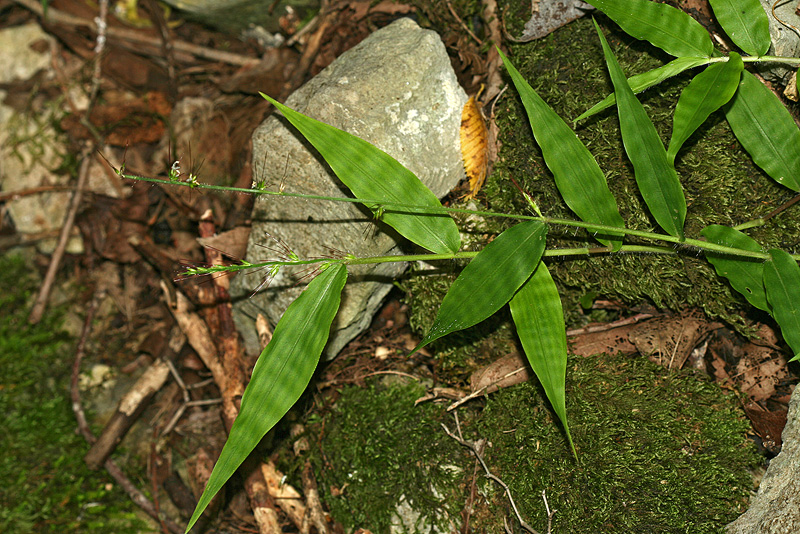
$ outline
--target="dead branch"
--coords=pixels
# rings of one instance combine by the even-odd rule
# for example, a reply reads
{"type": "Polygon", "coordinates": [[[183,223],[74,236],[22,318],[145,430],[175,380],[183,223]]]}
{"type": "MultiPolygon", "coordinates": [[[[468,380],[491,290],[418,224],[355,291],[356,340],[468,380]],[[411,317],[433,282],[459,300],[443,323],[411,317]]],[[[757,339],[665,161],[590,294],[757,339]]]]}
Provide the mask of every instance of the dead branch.
{"type": "Polygon", "coordinates": [[[100,436],[84,457],[85,464],[91,469],[98,469],[109,457],[115,448],[122,440],[152,398],[166,382],[169,375],[169,368],[163,359],[158,359],[152,363],[125,395],[121,399],[114,414],[104,428],[100,436]]]}

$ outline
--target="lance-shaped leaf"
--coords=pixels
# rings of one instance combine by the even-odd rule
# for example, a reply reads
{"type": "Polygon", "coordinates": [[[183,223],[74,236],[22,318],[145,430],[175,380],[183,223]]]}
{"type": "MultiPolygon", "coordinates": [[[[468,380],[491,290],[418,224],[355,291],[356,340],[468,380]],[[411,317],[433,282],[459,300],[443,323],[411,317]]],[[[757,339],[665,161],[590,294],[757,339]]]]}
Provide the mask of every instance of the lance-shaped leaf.
{"type": "Polygon", "coordinates": [[[683,239],[684,235],[683,229],[686,213],[686,201],[674,167],[670,163],[663,145],[654,126],[650,120],[641,104],[633,93],[599,26],[594,22],[599,35],[615,92],[621,133],[626,152],[633,165],[637,184],[644,200],[656,221],[668,234],[683,239]]]}
{"type": "MultiPolygon", "coordinates": [[[[709,63],[709,57],[679,57],[662,66],[643,73],[632,76],[627,81],[633,92],[637,94],[660,83],[665,80],[689,69],[709,63]]],[[[596,104],[591,108],[576,118],[573,122],[577,122],[600,112],[616,103],[616,98],[614,92],[596,104]]]]}
{"type": "Polygon", "coordinates": [[[745,52],[750,55],[759,56],[766,54],[771,44],[769,29],[769,19],[760,0],[710,0],[710,4],[719,23],[734,43],[745,52]]]}
{"type": "MultiPolygon", "coordinates": [[[[764,311],[769,311],[763,280],[763,262],[756,259],[738,258],[708,251],[706,257],[716,270],[717,274],[727,279],[733,288],[744,296],[751,305],[764,311]]],[[[745,234],[733,228],[720,225],[709,225],[700,232],[709,242],[755,252],[763,252],[761,246],[754,240],[745,234]]]]}
{"type": "MultiPolygon", "coordinates": [[[[534,136],[541,149],[544,160],[554,177],[558,189],[567,205],[584,221],[611,226],[623,227],[624,223],[617,207],[616,201],[609,189],[604,175],[593,156],[570,128],[535,91],[508,60],[502,52],[498,50],[506,68],[509,72],[526,110],[534,136]]],[[[620,233],[596,238],[603,244],[612,247],[616,251],[621,247],[622,241],[620,233]]]]}
{"type": "Polygon", "coordinates": [[[507,303],[521,285],[528,279],[538,263],[544,251],[546,234],[546,225],[540,221],[530,220],[518,224],[501,233],[478,254],[472,260],[453,283],[445,297],[432,327],[425,337],[412,352],[449,333],[470,327],[489,317],[507,303]]]}
{"type": "Polygon", "coordinates": [[[346,267],[341,262],[330,265],[312,281],[299,297],[289,306],[275,328],[272,339],[261,354],[254,368],[251,379],[242,397],[240,411],[231,429],[229,436],[187,527],[188,532],[213,498],[265,435],[285,414],[299,398],[307,386],[316,368],[322,351],[327,341],[332,321],[339,308],[341,293],[347,277],[346,267]]]}
{"type": "Polygon", "coordinates": [[[790,254],[780,249],[773,249],[769,251],[771,259],[766,261],[764,267],[764,283],[767,299],[772,310],[771,314],[781,328],[782,335],[794,354],[790,361],[800,360],[800,268],[790,254]]]}
{"type": "Polygon", "coordinates": [[[279,103],[265,94],[260,94],[279,109],[286,118],[319,152],[340,180],[359,198],[377,201],[378,205],[367,206],[375,212],[381,211],[381,220],[391,226],[407,239],[435,253],[450,253],[458,251],[460,244],[460,236],[456,224],[448,214],[441,212],[441,204],[434,194],[409,170],[386,153],[360,138],[297,112],[279,103]],[[404,208],[380,205],[381,200],[414,207],[404,208]]]}
{"type": "Polygon", "coordinates": [[[735,52],[731,52],[728,61],[711,65],[695,77],[682,92],[677,104],[673,121],[673,129],[667,153],[670,162],[674,163],[675,157],[683,144],[706,119],[712,113],[727,103],[736,91],[743,68],[743,63],[740,55],[735,52]]]}
{"type": "Polygon", "coordinates": [[[570,446],[577,457],[568,425],[565,398],[565,383],[567,359],[567,343],[562,306],[557,288],[544,262],[540,262],[534,273],[508,303],[517,332],[530,365],[540,382],[555,412],[563,424],[570,446]]]}
{"type": "Polygon", "coordinates": [[[706,29],[686,13],[669,5],[648,0],[587,0],[590,4],[599,9],[615,22],[627,33],[637,39],[645,40],[673,56],[712,56],[714,47],[706,29]]]}
{"type": "Polygon", "coordinates": [[[771,178],[794,191],[800,191],[800,131],[788,111],[776,96],[753,75],[747,71],[743,71],[737,92],[724,108],[727,119],[736,137],[758,166],[762,168],[771,178]]]}

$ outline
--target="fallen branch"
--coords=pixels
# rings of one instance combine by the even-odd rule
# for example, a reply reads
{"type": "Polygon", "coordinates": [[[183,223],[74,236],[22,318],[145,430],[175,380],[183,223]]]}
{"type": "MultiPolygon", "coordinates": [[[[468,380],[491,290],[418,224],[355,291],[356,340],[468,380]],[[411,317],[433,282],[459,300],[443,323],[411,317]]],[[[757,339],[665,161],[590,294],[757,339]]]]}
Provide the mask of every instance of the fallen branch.
{"type": "Polygon", "coordinates": [[[122,440],[152,398],[166,382],[169,375],[169,368],[163,359],[155,360],[122,398],[119,403],[116,410],[104,428],[100,436],[84,457],[84,461],[89,468],[94,470],[99,468],[109,457],[115,448],[122,440]]]}

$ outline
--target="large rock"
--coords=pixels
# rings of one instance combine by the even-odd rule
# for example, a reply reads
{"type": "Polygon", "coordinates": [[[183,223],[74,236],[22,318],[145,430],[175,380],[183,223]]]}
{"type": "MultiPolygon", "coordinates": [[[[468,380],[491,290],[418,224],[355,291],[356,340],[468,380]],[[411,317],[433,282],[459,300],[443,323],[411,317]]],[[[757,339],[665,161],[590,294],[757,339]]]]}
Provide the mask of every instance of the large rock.
{"type": "Polygon", "coordinates": [[[800,532],[800,475],[800,388],[795,388],[791,398],[785,427],[782,434],[782,451],[771,461],[759,487],[758,493],[753,499],[747,512],[726,527],[726,534],[783,534],[800,532]]]}
{"type": "MultiPolygon", "coordinates": [[[[771,41],[771,46],[768,53],[772,55],[790,57],[796,57],[800,51],[800,36],[795,29],[800,25],[800,14],[795,10],[796,3],[783,2],[776,4],[775,0],[761,0],[761,4],[768,16],[771,41]]],[[[780,81],[785,84],[796,69],[788,68],[787,65],[772,63],[765,63],[760,72],[773,81],[780,81]]]]}
{"type": "MultiPolygon", "coordinates": [[[[415,173],[439,198],[445,195],[463,176],[459,139],[460,116],[467,97],[458,84],[442,42],[435,32],[420,29],[412,19],[401,19],[376,32],[350,50],[287,99],[289,107],[362,138],[379,147],[415,173]]],[[[253,262],[276,257],[277,244],[269,236],[279,239],[303,259],[341,253],[368,256],[398,254],[400,239],[389,227],[374,223],[364,208],[351,203],[327,202],[263,196],[256,201],[252,217],[253,223],[246,260],[253,262]]],[[[272,116],[253,133],[253,161],[256,180],[266,182],[270,189],[324,196],[349,196],[347,189],[294,129],[282,117],[272,116]]],[[[402,263],[387,263],[349,268],[349,278],[325,354],[330,359],[347,343],[366,328],[380,303],[392,286],[392,280],[406,268],[402,263]]],[[[251,350],[256,344],[253,322],[258,312],[265,314],[274,325],[305,286],[304,272],[283,268],[267,289],[248,299],[248,295],[262,282],[264,273],[248,273],[233,280],[232,295],[238,298],[236,320],[251,350]]]]}

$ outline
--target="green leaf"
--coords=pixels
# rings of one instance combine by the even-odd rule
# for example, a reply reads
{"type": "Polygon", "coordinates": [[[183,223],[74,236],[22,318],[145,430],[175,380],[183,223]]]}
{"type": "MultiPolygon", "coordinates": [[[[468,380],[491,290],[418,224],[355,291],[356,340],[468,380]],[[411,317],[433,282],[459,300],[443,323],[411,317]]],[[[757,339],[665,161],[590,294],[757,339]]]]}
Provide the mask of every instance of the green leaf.
{"type": "Polygon", "coordinates": [[[565,398],[565,383],[567,359],[567,345],[564,318],[561,301],[555,284],[544,262],[540,262],[532,276],[517,292],[509,303],[512,316],[517,332],[530,365],[540,382],[555,412],[563,424],[572,452],[577,456],[568,425],[565,398]]]}
{"type": "Polygon", "coordinates": [[[339,308],[341,293],[347,277],[346,267],[339,262],[330,265],[310,283],[300,296],[289,306],[275,328],[272,339],[261,354],[254,368],[251,379],[242,397],[240,412],[233,424],[229,436],[187,527],[188,532],[213,498],[264,436],[285,414],[299,398],[307,386],[316,368],[322,351],[327,341],[332,321],[339,308]]]}
{"type": "Polygon", "coordinates": [[[588,0],[588,3],[599,9],[615,22],[627,33],[636,39],[645,40],[673,56],[711,56],[715,49],[706,29],[686,13],[667,4],[653,2],[646,0],[588,0]]]}
{"type": "Polygon", "coordinates": [[[442,209],[441,204],[434,194],[411,172],[389,155],[367,142],[353,135],[308,117],[279,103],[261,92],[263,97],[279,109],[289,122],[316,148],[338,177],[353,193],[358,198],[378,201],[378,206],[367,206],[375,213],[381,212],[380,218],[409,240],[435,253],[456,253],[460,246],[460,236],[456,224],[448,214],[431,212],[425,208],[442,209]],[[407,208],[381,207],[380,201],[392,202],[415,207],[407,208]]]}
{"type": "MultiPolygon", "coordinates": [[[[637,94],[669,78],[688,70],[709,63],[709,57],[679,57],[662,66],[640,74],[628,78],[628,83],[633,92],[637,94]]],[[[575,119],[574,122],[577,122],[600,112],[616,103],[615,93],[612,93],[575,119]]]]}
{"type": "Polygon", "coordinates": [[[800,360],[800,268],[790,254],[780,249],[771,249],[769,253],[772,259],[766,261],[764,267],[764,284],[768,301],[772,309],[772,315],[780,327],[783,337],[794,354],[790,361],[800,360]]]}
{"type": "MultiPolygon", "coordinates": [[[[763,262],[758,260],[732,257],[712,252],[706,252],[706,258],[714,267],[718,275],[728,279],[732,287],[746,298],[749,303],[755,307],[764,311],[769,311],[763,280],[763,262]]],[[[754,240],[745,234],[733,228],[720,225],[709,225],[700,232],[709,242],[755,252],[763,252],[761,246],[754,240]]]]}
{"type": "Polygon", "coordinates": [[[736,91],[743,68],[743,63],[740,55],[735,52],[731,52],[728,61],[711,65],[695,77],[682,92],[677,104],[673,121],[673,129],[667,154],[670,162],[674,164],[674,159],[683,144],[706,119],[712,113],[729,101],[736,91]]]}
{"type": "Polygon", "coordinates": [[[710,4],[719,23],[734,43],[746,53],[755,56],[760,56],[766,54],[771,44],[769,29],[769,19],[764,8],[759,0],[710,0],[710,4]]]}
{"type": "Polygon", "coordinates": [[[739,87],[735,95],[725,107],[726,117],[736,137],[755,162],[760,167],[772,178],[793,191],[800,191],[800,131],[788,111],[776,96],[750,72],[743,71],[739,87]]]}
{"type": "Polygon", "coordinates": [[[452,332],[470,327],[489,317],[507,303],[517,290],[530,276],[543,254],[547,229],[545,224],[536,220],[530,220],[518,224],[503,232],[475,256],[454,282],[445,297],[435,320],[429,332],[413,352],[435,340],[452,332]]]}
{"type": "Polygon", "coordinates": [[[614,86],[622,138],[627,155],[633,165],[637,183],[643,198],[656,221],[670,235],[684,239],[683,227],[686,214],[686,201],[674,167],[670,163],[663,145],[654,126],[648,117],[643,107],[633,93],[601,30],[595,20],[595,26],[602,44],[611,79],[614,86]]]}
{"type": "MultiPolygon", "coordinates": [[[[584,221],[611,226],[624,227],[624,221],[619,213],[615,199],[609,189],[604,175],[593,156],[572,130],[533,89],[514,67],[502,52],[497,49],[516,87],[527,113],[535,138],[541,149],[544,160],[554,177],[557,187],[567,205],[584,221]]],[[[603,244],[612,247],[616,251],[622,246],[621,234],[611,234],[614,238],[610,239],[608,235],[596,239],[603,244]]]]}

